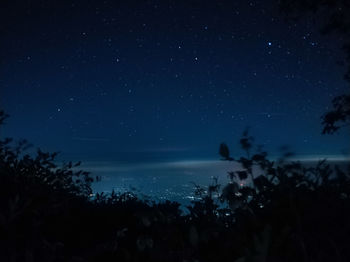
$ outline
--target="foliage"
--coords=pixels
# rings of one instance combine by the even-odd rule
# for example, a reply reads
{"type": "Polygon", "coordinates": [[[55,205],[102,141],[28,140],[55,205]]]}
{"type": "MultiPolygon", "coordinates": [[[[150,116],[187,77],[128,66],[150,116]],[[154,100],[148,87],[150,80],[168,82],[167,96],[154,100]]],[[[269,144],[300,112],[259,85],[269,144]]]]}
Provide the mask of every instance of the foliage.
{"type": "MultiPolygon", "coordinates": [[[[320,31],[324,34],[336,34],[342,42],[342,48],[345,54],[344,61],[339,62],[347,67],[344,77],[350,83],[350,21],[349,17],[350,11],[350,6],[349,1],[343,0],[280,0],[280,8],[287,18],[292,19],[296,19],[310,15],[321,25],[320,31]]],[[[337,131],[342,127],[350,125],[350,94],[347,93],[336,97],[332,100],[333,109],[322,116],[323,132],[325,134],[331,134],[337,131]]]]}
{"type": "Polygon", "coordinates": [[[334,97],[333,104],[333,110],[328,112],[323,116],[323,120],[322,124],[324,125],[323,133],[326,134],[330,134],[335,132],[340,128],[346,126],[350,124],[350,95],[343,95],[335,98],[334,97]],[[341,123],[343,124],[338,124],[341,123]]]}
{"type": "Polygon", "coordinates": [[[291,155],[285,147],[282,159],[271,161],[262,147],[255,147],[253,138],[246,129],[239,143],[245,156],[232,158],[228,145],[221,143],[219,151],[224,160],[237,164],[242,168],[228,172],[229,183],[221,187],[216,177],[207,189],[194,185],[197,197],[188,208],[188,213],[183,214],[178,203],[167,201],[160,203],[141,198],[133,192],[104,194],[100,192],[93,196],[91,189],[92,178],[85,172],[77,170],[79,164],[68,163],[61,165],[56,164],[56,154],[45,153],[39,150],[34,154],[26,154],[27,150],[32,148],[25,140],[14,144],[11,139],[0,140],[0,261],[7,261],[238,261],[348,261],[350,256],[347,246],[350,233],[350,178],[350,171],[340,167],[333,167],[324,160],[313,166],[306,166],[288,159],[291,155]]]}
{"type": "Polygon", "coordinates": [[[6,115],[4,111],[0,110],[0,125],[4,124],[5,119],[8,117],[7,113],[6,115]]]}
{"type": "Polygon", "coordinates": [[[240,145],[247,155],[236,160],[243,169],[228,172],[230,183],[225,186],[220,194],[220,198],[233,212],[236,226],[245,229],[246,238],[250,238],[251,246],[247,249],[247,253],[237,261],[295,261],[299,260],[310,261],[329,261],[333,260],[342,261],[349,259],[346,244],[350,229],[350,225],[347,221],[350,217],[350,167],[347,172],[337,166],[333,167],[325,160],[320,161],[313,166],[307,166],[287,159],[292,155],[286,152],[281,159],[274,161],[269,160],[266,153],[259,146],[256,153],[249,157],[250,151],[253,147],[252,143],[247,142],[248,133],[244,132],[240,145]]]}

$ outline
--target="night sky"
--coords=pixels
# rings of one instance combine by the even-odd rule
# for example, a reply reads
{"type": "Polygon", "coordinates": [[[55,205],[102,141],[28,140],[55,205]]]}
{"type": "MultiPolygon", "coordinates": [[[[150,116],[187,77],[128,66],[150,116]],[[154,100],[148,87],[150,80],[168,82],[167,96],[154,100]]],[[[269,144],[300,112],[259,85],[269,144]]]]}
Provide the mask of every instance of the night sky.
{"type": "Polygon", "coordinates": [[[322,135],[321,116],[330,108],[332,98],[345,92],[349,85],[343,80],[344,68],[336,64],[343,57],[340,38],[319,35],[319,27],[310,18],[288,23],[278,8],[277,1],[80,1],[1,1],[0,82],[0,106],[11,116],[1,131],[2,135],[27,139],[37,147],[51,151],[60,151],[65,160],[99,161],[154,162],[165,161],[219,159],[218,147],[221,142],[229,143],[234,156],[239,156],[240,150],[237,142],[245,128],[249,126],[251,135],[275,156],[280,146],[287,145],[301,158],[312,156],[338,156],[349,153],[348,130],[344,129],[334,135],[322,135]]]}

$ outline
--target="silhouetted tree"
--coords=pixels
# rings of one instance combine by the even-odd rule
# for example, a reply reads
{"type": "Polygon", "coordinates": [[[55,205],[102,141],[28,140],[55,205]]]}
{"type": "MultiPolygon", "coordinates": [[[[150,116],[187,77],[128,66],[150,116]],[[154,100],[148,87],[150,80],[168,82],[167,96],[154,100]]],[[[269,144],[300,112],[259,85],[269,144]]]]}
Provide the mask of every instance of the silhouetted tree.
{"type": "MultiPolygon", "coordinates": [[[[350,82],[350,5],[349,1],[345,0],[280,0],[280,5],[281,9],[288,18],[293,19],[298,19],[299,17],[311,15],[312,17],[317,19],[322,24],[320,29],[322,34],[337,34],[342,41],[342,47],[345,53],[344,61],[341,63],[346,65],[347,69],[345,75],[345,79],[350,82]]],[[[334,98],[332,102],[334,108],[322,116],[322,124],[324,125],[323,132],[325,134],[331,134],[335,132],[341,127],[349,125],[350,121],[350,94],[345,94],[334,98]]]]}
{"type": "Polygon", "coordinates": [[[255,147],[252,138],[247,140],[250,136],[246,130],[240,142],[242,148],[246,153],[247,157],[242,157],[235,161],[241,165],[242,170],[229,171],[230,182],[222,189],[220,196],[222,203],[226,203],[231,210],[235,221],[235,226],[242,229],[240,237],[249,241],[245,243],[246,253],[238,261],[328,261],[332,260],[343,261],[350,255],[343,241],[347,241],[346,234],[350,233],[350,225],[347,221],[350,217],[350,172],[336,166],[332,168],[325,160],[318,162],[315,166],[305,167],[301,163],[288,160],[291,155],[286,148],[282,158],[277,161],[270,161],[267,157],[267,153],[257,146],[256,152],[252,153],[255,147]]]}
{"type": "Polygon", "coordinates": [[[5,113],[5,112],[1,110],[0,113],[0,126],[4,124],[4,120],[9,116],[6,114],[5,113]]]}
{"type": "Polygon", "coordinates": [[[344,95],[334,98],[332,102],[333,106],[333,110],[326,113],[323,117],[322,125],[323,124],[324,125],[323,132],[325,134],[331,134],[335,132],[340,128],[346,126],[350,125],[350,95],[344,95]]]}
{"type": "Polygon", "coordinates": [[[219,153],[223,158],[225,160],[232,160],[232,157],[231,159],[229,150],[228,146],[225,143],[221,143],[219,149],[219,153]]]}
{"type": "Polygon", "coordinates": [[[350,233],[349,216],[350,202],[350,172],[338,167],[333,168],[324,160],[312,167],[305,167],[301,163],[288,161],[289,154],[286,148],[280,160],[269,161],[267,152],[254,145],[254,139],[246,130],[239,142],[245,157],[232,157],[227,144],[220,145],[219,152],[224,160],[238,163],[239,169],[228,172],[229,182],[222,187],[216,178],[207,188],[196,186],[196,198],[190,205],[186,214],[182,213],[178,203],[167,201],[159,203],[146,199],[142,199],[134,192],[119,192],[91,194],[91,179],[88,173],[77,171],[78,165],[69,162],[60,166],[56,162],[56,154],[45,153],[39,150],[35,153],[27,154],[28,142],[22,141],[15,143],[8,139],[0,140],[0,261],[176,261],[315,261],[349,261],[350,255],[347,245],[350,233]]]}

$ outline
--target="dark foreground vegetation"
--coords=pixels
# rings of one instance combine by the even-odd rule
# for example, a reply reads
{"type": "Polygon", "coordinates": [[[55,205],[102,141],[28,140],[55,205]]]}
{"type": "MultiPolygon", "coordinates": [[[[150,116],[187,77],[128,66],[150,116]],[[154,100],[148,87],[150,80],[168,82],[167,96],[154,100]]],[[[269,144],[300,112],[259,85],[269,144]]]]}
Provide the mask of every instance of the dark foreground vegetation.
{"type": "MultiPolygon", "coordinates": [[[[350,171],[330,166],[325,160],[312,167],[305,167],[299,163],[284,160],[288,153],[276,162],[269,161],[266,153],[260,148],[255,149],[252,138],[246,131],[240,141],[245,156],[238,159],[231,158],[228,147],[223,143],[220,147],[220,153],[224,160],[239,162],[242,168],[238,171],[229,172],[230,183],[221,187],[215,182],[206,189],[197,187],[196,192],[201,199],[189,205],[187,214],[182,214],[178,203],[171,202],[157,203],[144,200],[131,193],[91,196],[90,185],[93,181],[89,174],[81,171],[76,171],[77,165],[70,163],[57,166],[55,162],[55,155],[38,151],[34,156],[26,154],[27,142],[21,142],[14,145],[8,138],[0,141],[0,261],[190,261],[350,261],[350,171]],[[246,181],[248,186],[238,186],[241,180],[246,181]]],[[[0,112],[0,125],[5,118],[5,114],[0,112]]]]}

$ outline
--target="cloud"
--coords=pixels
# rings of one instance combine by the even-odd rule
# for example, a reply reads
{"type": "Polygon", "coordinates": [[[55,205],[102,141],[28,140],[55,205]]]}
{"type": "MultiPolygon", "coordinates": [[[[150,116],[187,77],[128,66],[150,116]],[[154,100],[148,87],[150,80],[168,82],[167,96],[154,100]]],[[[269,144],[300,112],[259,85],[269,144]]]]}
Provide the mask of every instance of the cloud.
{"type": "Polygon", "coordinates": [[[157,162],[145,163],[139,163],[107,162],[109,161],[103,162],[92,161],[90,162],[83,162],[82,168],[86,168],[88,171],[95,172],[125,172],[145,170],[167,170],[171,170],[175,171],[184,170],[189,172],[196,171],[205,171],[209,170],[224,171],[225,175],[229,169],[233,167],[237,167],[237,165],[232,162],[223,161],[217,160],[182,160],[180,161],[157,162]]]}
{"type": "MultiPolygon", "coordinates": [[[[234,162],[215,160],[181,160],[179,161],[156,162],[144,163],[132,163],[112,161],[95,161],[83,162],[82,168],[92,172],[133,172],[137,171],[142,173],[142,171],[173,171],[183,173],[200,175],[209,173],[227,176],[227,171],[238,170],[242,169],[239,163],[234,162]]],[[[312,162],[316,162],[323,159],[327,159],[329,161],[349,161],[350,157],[347,157],[339,155],[327,155],[314,156],[310,155],[308,156],[301,156],[291,159],[293,161],[312,162]]]]}
{"type": "Polygon", "coordinates": [[[328,161],[350,161],[350,156],[348,155],[307,155],[301,156],[303,155],[290,159],[292,160],[310,162],[315,162],[326,159],[328,161]]]}

